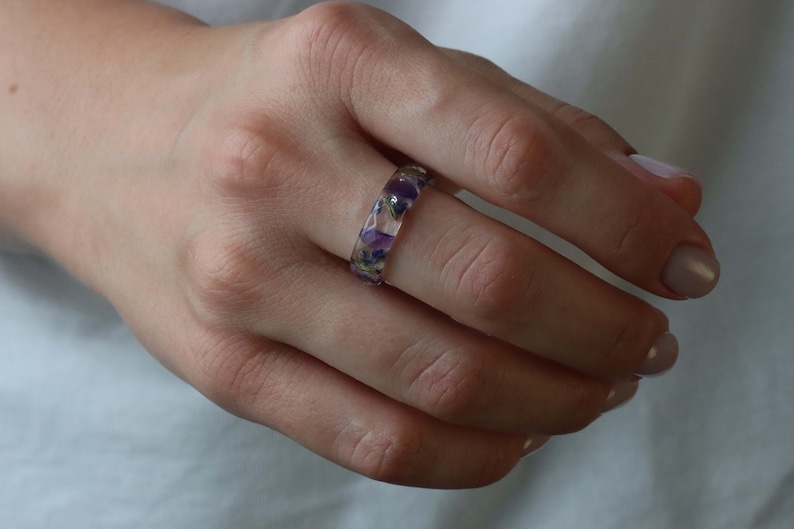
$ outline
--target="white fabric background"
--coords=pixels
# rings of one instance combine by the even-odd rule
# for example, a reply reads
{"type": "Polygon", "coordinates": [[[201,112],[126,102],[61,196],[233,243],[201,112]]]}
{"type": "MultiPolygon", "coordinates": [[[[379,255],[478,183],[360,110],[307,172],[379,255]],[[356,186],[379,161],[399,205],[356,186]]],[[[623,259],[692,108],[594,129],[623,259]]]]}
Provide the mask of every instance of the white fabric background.
{"type": "MultiPolygon", "coordinates": [[[[497,485],[474,491],[427,491],[376,483],[333,466],[277,434],[223,413],[161,367],[138,345],[110,306],[51,264],[35,256],[0,255],[0,527],[383,528],[645,528],[791,528],[794,524],[794,324],[794,207],[794,67],[794,4],[788,0],[663,0],[592,0],[386,1],[377,2],[419,29],[435,43],[480,53],[538,87],[604,117],[645,154],[692,169],[705,185],[705,204],[698,218],[712,237],[723,266],[721,285],[706,299],[681,303],[654,301],[668,313],[683,350],[678,366],[663,378],[646,381],[634,401],[580,433],[555,440],[497,485]]],[[[216,24],[269,16],[285,16],[312,2],[236,0],[170,1],[216,24]]]]}

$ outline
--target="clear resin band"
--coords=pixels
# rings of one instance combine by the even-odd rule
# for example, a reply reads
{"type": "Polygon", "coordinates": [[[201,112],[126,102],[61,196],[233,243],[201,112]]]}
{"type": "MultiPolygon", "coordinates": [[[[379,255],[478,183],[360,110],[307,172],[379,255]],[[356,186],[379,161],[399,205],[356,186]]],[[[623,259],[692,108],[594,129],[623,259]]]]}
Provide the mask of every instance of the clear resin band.
{"type": "Polygon", "coordinates": [[[380,196],[374,205],[360,233],[350,261],[350,269],[365,283],[376,285],[383,283],[382,272],[386,259],[406,213],[412,206],[422,189],[433,184],[433,180],[423,168],[417,165],[407,165],[399,168],[385,185],[380,196]]]}

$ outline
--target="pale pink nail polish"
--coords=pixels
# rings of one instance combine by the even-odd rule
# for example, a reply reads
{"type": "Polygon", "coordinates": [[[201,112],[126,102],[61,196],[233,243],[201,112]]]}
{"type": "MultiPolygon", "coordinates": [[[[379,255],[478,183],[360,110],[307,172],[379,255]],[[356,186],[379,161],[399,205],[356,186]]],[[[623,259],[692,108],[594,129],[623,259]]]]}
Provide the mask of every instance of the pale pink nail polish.
{"type": "Polygon", "coordinates": [[[522,458],[535,453],[547,444],[551,437],[549,436],[532,436],[528,437],[523,446],[522,458]]]}
{"type": "Polygon", "coordinates": [[[657,176],[664,178],[690,178],[694,179],[692,173],[682,168],[672,165],[638,154],[629,155],[629,159],[647,171],[657,176]]]}
{"type": "Polygon", "coordinates": [[[651,376],[658,376],[670,370],[677,360],[679,349],[678,341],[673,334],[667,332],[660,335],[656,340],[649,351],[645,360],[637,369],[636,374],[646,377],[651,376]]]}
{"type": "Polygon", "coordinates": [[[679,294],[689,298],[699,298],[709,293],[716,285],[720,276],[720,265],[716,258],[701,249],[691,246],[683,245],[676,248],[670,256],[662,272],[661,280],[668,287],[679,294]]]}
{"type": "Polygon", "coordinates": [[[639,387],[639,381],[633,379],[633,381],[617,384],[612,389],[604,405],[603,412],[615,410],[625,404],[632,399],[637,392],[639,387]]]}

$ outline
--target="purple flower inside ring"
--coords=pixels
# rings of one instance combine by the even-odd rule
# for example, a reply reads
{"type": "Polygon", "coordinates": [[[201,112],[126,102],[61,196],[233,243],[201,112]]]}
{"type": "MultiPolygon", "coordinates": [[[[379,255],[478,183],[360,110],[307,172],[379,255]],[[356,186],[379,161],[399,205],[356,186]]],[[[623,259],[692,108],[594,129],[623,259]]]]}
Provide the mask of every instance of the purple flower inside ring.
{"type": "Polygon", "coordinates": [[[383,283],[382,271],[387,257],[405,215],[424,188],[433,184],[433,180],[423,168],[417,165],[406,165],[397,169],[382,190],[359,234],[357,241],[350,260],[350,268],[364,283],[375,285],[383,283]]]}

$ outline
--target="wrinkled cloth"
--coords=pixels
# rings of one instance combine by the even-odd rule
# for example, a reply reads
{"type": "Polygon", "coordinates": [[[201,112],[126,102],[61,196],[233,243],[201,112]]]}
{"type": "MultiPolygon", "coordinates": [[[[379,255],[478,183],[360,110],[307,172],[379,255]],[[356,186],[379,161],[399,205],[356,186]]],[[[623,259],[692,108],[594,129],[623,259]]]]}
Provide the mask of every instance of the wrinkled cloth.
{"type": "MultiPolygon", "coordinates": [[[[383,0],[374,3],[413,25],[434,43],[484,55],[524,81],[606,119],[643,154],[690,169],[703,183],[705,200],[698,219],[711,236],[722,265],[721,285],[705,299],[677,303],[647,297],[666,312],[682,347],[678,365],[667,376],[643,382],[636,399],[579,433],[553,439],[541,452],[520,463],[513,473],[495,485],[470,491],[431,491],[377,483],[335,466],[277,433],[226,414],[164,369],[143,350],[110,305],[44,258],[0,252],[0,528],[139,528],[143,527],[379,529],[494,528],[590,529],[735,528],[781,529],[794,527],[794,229],[794,66],[794,4],[788,0],[654,0],[532,0],[383,0]]],[[[168,2],[214,24],[288,16],[312,2],[249,0],[175,0],[168,2]]],[[[577,253],[532,226],[478,203],[486,211],[579,258],[577,253]]]]}

